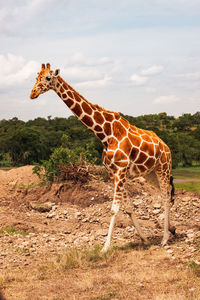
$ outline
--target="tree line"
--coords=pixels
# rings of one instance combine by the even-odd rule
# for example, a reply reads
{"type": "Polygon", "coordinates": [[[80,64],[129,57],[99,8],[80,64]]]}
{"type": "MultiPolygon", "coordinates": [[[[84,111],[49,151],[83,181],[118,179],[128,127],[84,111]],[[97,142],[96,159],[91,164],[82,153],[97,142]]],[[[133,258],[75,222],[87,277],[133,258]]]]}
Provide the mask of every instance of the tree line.
{"type": "MultiPolygon", "coordinates": [[[[99,139],[83,125],[73,116],[66,118],[51,118],[50,115],[47,119],[39,117],[33,120],[25,121],[20,120],[16,117],[9,120],[4,119],[0,121],[0,167],[13,166],[20,166],[20,165],[41,163],[55,157],[55,153],[65,157],[74,162],[83,160],[92,163],[101,164],[102,145],[99,139]]],[[[144,115],[136,117],[120,114],[132,124],[143,129],[152,130],[163,140],[164,140],[171,149],[173,161],[173,167],[182,166],[191,166],[194,164],[200,164],[200,111],[192,115],[188,113],[176,118],[173,116],[169,116],[165,113],[144,115]]]]}

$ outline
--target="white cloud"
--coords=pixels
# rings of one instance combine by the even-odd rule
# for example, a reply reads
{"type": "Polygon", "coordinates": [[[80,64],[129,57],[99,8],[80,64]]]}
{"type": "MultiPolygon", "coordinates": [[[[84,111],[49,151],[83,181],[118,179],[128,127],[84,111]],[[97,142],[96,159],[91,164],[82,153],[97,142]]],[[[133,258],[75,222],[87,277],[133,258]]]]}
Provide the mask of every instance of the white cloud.
{"type": "Polygon", "coordinates": [[[155,93],[156,92],[156,88],[152,87],[146,87],[145,90],[145,92],[150,93],[155,93]]]}
{"type": "Polygon", "coordinates": [[[153,102],[155,104],[167,104],[180,101],[180,97],[179,99],[176,95],[170,95],[166,96],[161,96],[154,99],[153,102]]]}
{"type": "MultiPolygon", "coordinates": [[[[55,0],[25,0],[21,1],[9,0],[3,4],[4,7],[0,9],[0,32],[8,33],[14,33],[20,27],[32,22],[33,27],[37,23],[42,23],[46,17],[47,19],[49,14],[50,16],[54,10],[54,8],[63,3],[69,2],[69,0],[60,0],[59,3],[55,0]],[[38,20],[34,23],[36,18],[38,20]]],[[[24,30],[27,29],[26,26],[22,29],[24,30]]]]}
{"type": "Polygon", "coordinates": [[[177,74],[176,76],[177,78],[181,78],[189,80],[200,80],[200,72],[191,72],[193,73],[189,73],[177,74]]]}
{"type": "Polygon", "coordinates": [[[24,58],[21,56],[16,56],[12,54],[8,54],[7,57],[3,55],[0,55],[0,66],[1,64],[0,73],[0,88],[3,88],[9,86],[16,86],[26,81],[31,75],[36,73],[39,69],[40,65],[36,61],[32,61],[26,62],[24,58]]]}
{"type": "Polygon", "coordinates": [[[159,74],[164,70],[164,67],[161,65],[153,65],[149,67],[148,68],[141,70],[140,74],[143,75],[147,75],[147,76],[159,74]]]}
{"type": "Polygon", "coordinates": [[[141,76],[136,74],[133,74],[130,79],[131,79],[133,85],[135,86],[139,86],[143,85],[148,81],[148,77],[141,76]]]}
{"type": "Polygon", "coordinates": [[[94,88],[107,86],[111,81],[112,77],[111,77],[107,75],[104,75],[106,76],[102,79],[97,80],[93,80],[82,82],[81,82],[77,84],[76,85],[77,88],[94,88]]]}
{"type": "Polygon", "coordinates": [[[64,78],[67,80],[75,82],[77,87],[92,87],[105,86],[111,81],[112,77],[111,75],[116,66],[116,62],[112,59],[108,57],[104,57],[96,58],[86,57],[82,52],[78,52],[67,58],[67,62],[64,67],[61,71],[64,78]]]}
{"type": "Polygon", "coordinates": [[[94,68],[77,66],[74,66],[70,67],[66,67],[66,68],[61,70],[63,75],[68,79],[66,80],[75,81],[86,81],[91,80],[100,79],[104,76],[103,75],[101,72],[94,68]]]}

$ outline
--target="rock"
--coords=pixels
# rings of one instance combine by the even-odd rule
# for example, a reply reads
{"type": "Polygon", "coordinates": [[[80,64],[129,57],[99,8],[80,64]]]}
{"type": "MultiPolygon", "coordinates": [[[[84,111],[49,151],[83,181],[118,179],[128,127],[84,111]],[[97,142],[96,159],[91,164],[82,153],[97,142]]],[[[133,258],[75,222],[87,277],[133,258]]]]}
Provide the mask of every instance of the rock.
{"type": "Polygon", "coordinates": [[[152,206],[156,209],[160,209],[161,208],[161,204],[160,203],[156,203],[152,206]]]}
{"type": "Polygon", "coordinates": [[[160,213],[160,209],[155,209],[151,212],[154,214],[159,214],[160,213]]]}
{"type": "Polygon", "coordinates": [[[57,213],[53,212],[46,215],[48,216],[45,217],[49,218],[53,218],[56,214],[57,213]]]}
{"type": "Polygon", "coordinates": [[[81,212],[75,212],[74,216],[76,217],[74,218],[80,218],[81,216],[81,212]]]}
{"type": "Polygon", "coordinates": [[[166,249],[167,253],[172,254],[173,252],[173,250],[172,249],[168,249],[167,251],[166,249]]]}
{"type": "Polygon", "coordinates": [[[103,236],[107,236],[108,231],[104,229],[100,229],[99,230],[98,229],[96,233],[97,237],[98,235],[103,236]]]}
{"type": "Polygon", "coordinates": [[[134,232],[135,230],[135,228],[130,226],[127,226],[126,229],[128,232],[134,232]]]}
{"type": "Polygon", "coordinates": [[[136,200],[134,202],[134,206],[138,207],[139,205],[143,203],[143,200],[141,199],[136,200]]]}
{"type": "Polygon", "coordinates": [[[52,203],[50,202],[43,203],[31,202],[30,204],[32,209],[36,210],[36,211],[40,212],[44,213],[42,212],[47,212],[51,211],[52,207],[52,203]]]}
{"type": "Polygon", "coordinates": [[[185,196],[187,197],[183,197],[182,200],[182,202],[186,202],[191,201],[191,197],[185,196]]]}

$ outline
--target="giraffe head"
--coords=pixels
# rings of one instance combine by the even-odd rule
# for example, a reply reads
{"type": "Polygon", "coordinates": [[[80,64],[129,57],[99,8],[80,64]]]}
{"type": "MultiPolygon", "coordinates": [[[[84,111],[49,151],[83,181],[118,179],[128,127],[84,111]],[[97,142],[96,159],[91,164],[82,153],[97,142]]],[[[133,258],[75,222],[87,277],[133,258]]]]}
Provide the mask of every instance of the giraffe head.
{"type": "Polygon", "coordinates": [[[54,71],[53,72],[50,68],[50,64],[48,62],[45,67],[45,64],[43,64],[42,63],[41,70],[38,74],[38,76],[36,80],[36,82],[31,92],[30,97],[32,99],[33,99],[37,98],[40,94],[44,93],[50,89],[52,89],[54,86],[55,82],[55,78],[59,75],[60,71],[61,70],[57,69],[54,71]]]}

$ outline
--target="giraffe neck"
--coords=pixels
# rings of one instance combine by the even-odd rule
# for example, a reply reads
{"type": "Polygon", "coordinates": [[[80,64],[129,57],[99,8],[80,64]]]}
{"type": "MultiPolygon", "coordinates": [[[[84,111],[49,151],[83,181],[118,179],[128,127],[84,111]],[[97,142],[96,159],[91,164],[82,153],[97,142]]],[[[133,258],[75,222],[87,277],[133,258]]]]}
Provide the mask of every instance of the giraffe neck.
{"type": "Polygon", "coordinates": [[[77,118],[88,128],[101,140],[103,144],[106,144],[108,139],[112,133],[111,124],[114,119],[120,119],[120,114],[116,113],[105,110],[97,105],[93,104],[88,101],[82,96],[58,75],[53,89],[63,101],[70,109],[77,118]]]}

